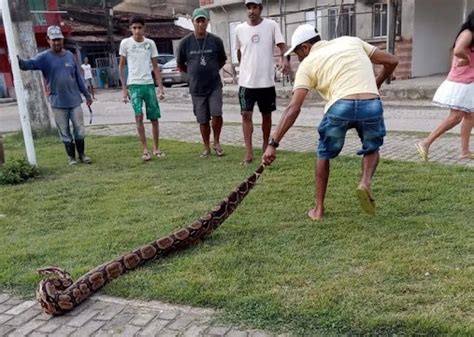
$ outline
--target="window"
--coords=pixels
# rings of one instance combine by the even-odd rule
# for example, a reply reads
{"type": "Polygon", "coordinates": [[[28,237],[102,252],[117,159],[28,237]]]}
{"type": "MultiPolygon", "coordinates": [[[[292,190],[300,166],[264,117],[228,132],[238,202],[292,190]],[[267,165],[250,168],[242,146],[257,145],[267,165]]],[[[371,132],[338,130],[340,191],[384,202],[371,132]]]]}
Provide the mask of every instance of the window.
{"type": "Polygon", "coordinates": [[[314,10],[310,11],[306,11],[305,14],[305,23],[310,24],[315,27],[318,31],[320,34],[322,30],[321,23],[321,17],[322,15],[321,10],[317,10],[317,12],[316,14],[314,10]]]}
{"type": "Polygon", "coordinates": [[[343,5],[345,6],[330,8],[328,11],[328,24],[329,40],[344,35],[355,36],[355,14],[353,5],[343,5]]]}
{"type": "Polygon", "coordinates": [[[373,37],[386,37],[387,35],[387,4],[378,3],[373,5],[373,37]]]}

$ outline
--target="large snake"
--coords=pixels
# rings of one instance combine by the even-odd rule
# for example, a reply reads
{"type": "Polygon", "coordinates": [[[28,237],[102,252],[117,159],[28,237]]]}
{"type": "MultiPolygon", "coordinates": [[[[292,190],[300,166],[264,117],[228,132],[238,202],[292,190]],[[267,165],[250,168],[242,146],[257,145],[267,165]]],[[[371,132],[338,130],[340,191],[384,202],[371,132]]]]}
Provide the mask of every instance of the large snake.
{"type": "Polygon", "coordinates": [[[68,272],[56,267],[49,267],[38,269],[38,273],[46,277],[40,283],[36,293],[37,299],[45,313],[52,315],[61,315],[72,310],[109,282],[140,266],[151,259],[160,258],[182,249],[186,248],[210,234],[228,218],[254,186],[265,168],[262,164],[255,172],[246,179],[242,183],[214,208],[196,221],[170,235],[161,238],[125,254],[90,271],[74,282],[68,272]]]}

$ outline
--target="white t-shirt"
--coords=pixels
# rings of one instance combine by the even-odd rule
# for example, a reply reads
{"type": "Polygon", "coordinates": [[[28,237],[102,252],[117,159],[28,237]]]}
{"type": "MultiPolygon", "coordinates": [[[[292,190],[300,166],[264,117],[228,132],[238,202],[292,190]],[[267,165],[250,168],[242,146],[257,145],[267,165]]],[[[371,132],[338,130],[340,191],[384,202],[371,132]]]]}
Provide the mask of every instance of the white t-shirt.
{"type": "Polygon", "coordinates": [[[152,69],[151,59],[159,56],[155,42],[145,37],[143,42],[137,42],[131,37],[121,41],[119,52],[119,55],[127,58],[128,72],[127,85],[136,84],[154,84],[153,78],[151,73],[152,69]]]}
{"type": "Polygon", "coordinates": [[[275,72],[273,60],[274,46],[285,42],[278,25],[275,21],[267,19],[263,19],[261,23],[256,26],[250,26],[247,22],[239,24],[236,28],[236,32],[235,48],[241,50],[241,59],[239,69],[239,85],[248,88],[265,88],[274,86],[274,72],[275,72]]]}
{"type": "Polygon", "coordinates": [[[84,79],[91,79],[93,78],[91,69],[91,65],[89,64],[82,64],[81,66],[84,72],[84,79]]]}

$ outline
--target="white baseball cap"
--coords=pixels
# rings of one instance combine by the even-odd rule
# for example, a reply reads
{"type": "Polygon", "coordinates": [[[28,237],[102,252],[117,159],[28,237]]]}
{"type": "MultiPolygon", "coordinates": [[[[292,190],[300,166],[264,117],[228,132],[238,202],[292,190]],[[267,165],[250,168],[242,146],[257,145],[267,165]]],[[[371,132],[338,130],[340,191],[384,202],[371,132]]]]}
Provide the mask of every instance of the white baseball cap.
{"type": "Polygon", "coordinates": [[[253,3],[253,4],[262,5],[262,0],[245,0],[245,5],[253,3]]]}
{"type": "Polygon", "coordinates": [[[309,24],[301,24],[303,25],[298,26],[294,32],[292,36],[291,43],[291,48],[283,55],[287,56],[291,54],[297,46],[315,37],[320,35],[315,28],[315,27],[309,24]]]}
{"type": "Polygon", "coordinates": [[[64,39],[64,37],[59,26],[49,26],[47,30],[47,35],[50,40],[59,39],[64,39]]]}

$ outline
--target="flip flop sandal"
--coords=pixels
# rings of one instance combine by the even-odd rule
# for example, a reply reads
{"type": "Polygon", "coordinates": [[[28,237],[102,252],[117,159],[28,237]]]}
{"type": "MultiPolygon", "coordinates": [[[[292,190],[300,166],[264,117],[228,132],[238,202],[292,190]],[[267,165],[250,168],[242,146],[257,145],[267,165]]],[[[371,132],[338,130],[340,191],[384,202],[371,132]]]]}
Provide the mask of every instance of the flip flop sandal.
{"type": "Polygon", "coordinates": [[[214,148],[214,150],[217,156],[220,157],[224,155],[224,151],[221,147],[221,149],[214,148]]]}
{"type": "Polygon", "coordinates": [[[200,158],[206,159],[209,158],[210,154],[210,150],[205,150],[204,152],[200,154],[200,158]]]}
{"type": "Polygon", "coordinates": [[[142,160],[144,161],[148,161],[151,160],[151,157],[149,152],[146,152],[148,153],[144,153],[142,156],[142,160]]]}
{"type": "Polygon", "coordinates": [[[359,200],[362,209],[367,213],[372,215],[376,213],[375,212],[376,206],[375,201],[369,190],[363,187],[359,186],[356,190],[356,194],[359,200]]]}
{"type": "Polygon", "coordinates": [[[428,161],[428,149],[419,143],[415,145],[415,146],[419,154],[423,161],[428,161]]]}
{"type": "Polygon", "coordinates": [[[474,153],[470,153],[468,154],[463,155],[459,158],[462,160],[469,159],[474,159],[474,153]]]}
{"type": "Polygon", "coordinates": [[[160,151],[156,151],[158,152],[155,152],[152,154],[158,158],[160,158],[165,157],[165,153],[160,151]]]}

